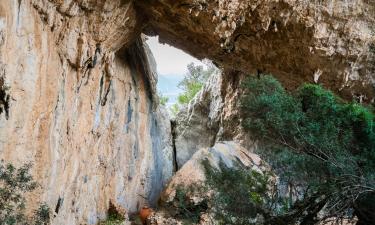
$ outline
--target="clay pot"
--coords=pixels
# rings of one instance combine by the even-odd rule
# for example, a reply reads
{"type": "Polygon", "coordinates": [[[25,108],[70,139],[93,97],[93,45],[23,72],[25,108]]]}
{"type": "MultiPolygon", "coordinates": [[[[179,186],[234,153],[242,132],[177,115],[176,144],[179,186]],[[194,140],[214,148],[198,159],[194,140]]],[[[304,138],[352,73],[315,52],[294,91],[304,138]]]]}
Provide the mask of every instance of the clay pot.
{"type": "Polygon", "coordinates": [[[146,206],[142,208],[139,213],[140,220],[141,220],[143,225],[146,225],[147,224],[147,220],[149,216],[153,213],[153,210],[150,208],[146,206]]]}

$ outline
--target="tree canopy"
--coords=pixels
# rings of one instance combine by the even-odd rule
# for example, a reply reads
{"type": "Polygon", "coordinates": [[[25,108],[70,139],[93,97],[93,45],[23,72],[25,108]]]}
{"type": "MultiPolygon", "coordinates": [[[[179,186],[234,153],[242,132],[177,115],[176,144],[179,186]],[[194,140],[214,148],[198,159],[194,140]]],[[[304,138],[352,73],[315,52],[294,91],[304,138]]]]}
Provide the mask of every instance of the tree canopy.
{"type": "Polygon", "coordinates": [[[261,153],[273,166],[283,181],[296,185],[298,190],[303,190],[299,194],[304,199],[321,202],[319,209],[312,211],[310,217],[315,218],[317,212],[325,206],[327,216],[342,218],[355,215],[363,221],[370,221],[374,219],[374,213],[367,214],[369,207],[375,209],[374,197],[375,193],[375,139],[374,116],[373,111],[357,103],[347,103],[319,85],[305,84],[292,93],[287,92],[278,81],[271,76],[265,75],[258,78],[250,77],[243,83],[244,93],[242,100],[243,124],[244,128],[260,141],[261,153]]]}

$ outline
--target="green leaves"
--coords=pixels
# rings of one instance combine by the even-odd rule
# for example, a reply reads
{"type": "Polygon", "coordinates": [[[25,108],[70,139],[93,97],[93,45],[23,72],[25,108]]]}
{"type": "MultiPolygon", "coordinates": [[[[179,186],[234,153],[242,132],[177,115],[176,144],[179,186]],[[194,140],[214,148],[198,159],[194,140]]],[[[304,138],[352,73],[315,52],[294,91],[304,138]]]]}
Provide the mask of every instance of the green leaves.
{"type": "MultiPolygon", "coordinates": [[[[24,195],[28,192],[34,191],[37,186],[37,184],[33,179],[29,172],[32,165],[30,164],[26,164],[17,169],[11,164],[4,165],[2,161],[0,164],[0,224],[12,225],[15,224],[31,224],[27,219],[24,212],[25,208],[25,199],[24,195]]],[[[36,212],[34,219],[33,224],[44,225],[49,223],[49,209],[47,205],[43,204],[36,212]]]]}
{"type": "Polygon", "coordinates": [[[166,96],[165,96],[161,93],[159,93],[159,103],[164,106],[166,106],[166,105],[169,100],[170,99],[166,96]]]}
{"type": "Polygon", "coordinates": [[[270,201],[269,190],[270,175],[261,173],[251,169],[238,166],[231,168],[227,167],[223,162],[220,162],[219,169],[213,168],[208,161],[203,161],[202,163],[205,169],[205,173],[207,178],[207,188],[213,191],[210,201],[215,218],[220,224],[234,224],[239,225],[244,224],[252,224],[258,213],[262,214],[270,201]]]}
{"type": "Polygon", "coordinates": [[[211,61],[205,61],[206,67],[205,69],[202,65],[196,65],[193,63],[188,64],[187,68],[188,72],[185,76],[183,80],[179,83],[178,87],[184,91],[177,98],[177,103],[173,105],[171,109],[172,113],[176,115],[180,109],[187,105],[197,94],[201,90],[208,79],[211,75],[218,71],[218,70],[211,61]]]}
{"type": "Polygon", "coordinates": [[[261,153],[268,159],[284,180],[299,183],[305,183],[309,190],[325,190],[330,197],[327,204],[335,206],[332,211],[335,216],[342,215],[347,208],[354,207],[354,201],[364,193],[375,193],[375,143],[374,116],[373,112],[363,106],[356,103],[347,103],[319,85],[305,84],[293,93],[288,93],[273,76],[264,75],[259,79],[250,76],[243,84],[244,94],[242,100],[242,110],[244,117],[243,127],[260,140],[264,149],[261,153]],[[340,201],[336,202],[338,198],[340,192],[340,201]]]}
{"type": "Polygon", "coordinates": [[[202,88],[204,84],[204,83],[199,82],[195,81],[191,81],[185,84],[185,91],[184,93],[179,95],[178,98],[178,103],[184,105],[184,104],[188,104],[202,88]]]}
{"type": "Polygon", "coordinates": [[[49,206],[45,203],[42,203],[38,209],[34,212],[34,217],[35,225],[45,225],[49,224],[50,218],[50,210],[49,206]]]}
{"type": "Polygon", "coordinates": [[[172,203],[169,203],[169,208],[174,208],[174,218],[178,218],[183,220],[185,224],[195,224],[199,223],[201,215],[207,211],[208,207],[208,202],[206,198],[205,198],[200,201],[195,203],[191,197],[195,193],[200,193],[201,196],[205,196],[206,191],[205,188],[197,184],[193,186],[186,187],[180,186],[175,187],[176,189],[176,194],[174,199],[172,203]]]}

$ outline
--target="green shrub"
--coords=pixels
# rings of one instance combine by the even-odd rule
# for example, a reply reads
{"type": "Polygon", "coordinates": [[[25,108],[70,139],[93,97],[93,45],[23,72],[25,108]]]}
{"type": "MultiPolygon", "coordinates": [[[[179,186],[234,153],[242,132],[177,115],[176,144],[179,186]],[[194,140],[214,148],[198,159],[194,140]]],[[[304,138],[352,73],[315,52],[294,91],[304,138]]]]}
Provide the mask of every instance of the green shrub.
{"type": "Polygon", "coordinates": [[[50,210],[49,206],[45,203],[42,203],[38,209],[34,212],[34,217],[35,225],[45,225],[49,224],[50,218],[50,210]]]}
{"type": "Polygon", "coordinates": [[[25,212],[25,205],[26,201],[24,195],[36,189],[37,183],[33,181],[33,179],[29,172],[32,164],[26,164],[18,168],[15,167],[11,164],[4,165],[2,161],[0,164],[0,224],[8,225],[23,224],[31,224],[42,225],[49,223],[49,209],[46,204],[42,204],[39,209],[35,211],[35,215],[31,221],[26,217],[25,212]]]}
{"type": "Polygon", "coordinates": [[[270,174],[266,173],[263,174],[249,168],[245,168],[238,165],[232,168],[227,167],[223,162],[219,162],[219,169],[213,168],[206,159],[203,163],[207,179],[207,189],[213,190],[210,200],[214,216],[219,224],[224,224],[243,225],[256,223],[257,214],[261,214],[264,216],[269,215],[269,211],[273,204],[272,203],[274,200],[270,194],[271,192],[269,184],[270,184],[270,174]]]}
{"type": "MultiPolygon", "coordinates": [[[[326,206],[327,215],[338,217],[350,215],[350,209],[359,209],[355,199],[361,199],[363,194],[370,195],[375,194],[375,143],[374,116],[373,112],[363,106],[356,103],[347,103],[337,97],[331,92],[318,85],[306,84],[292,93],[288,93],[277,80],[270,76],[265,75],[259,79],[251,77],[246,80],[243,85],[245,93],[242,99],[243,127],[261,142],[263,156],[268,159],[284,181],[299,184],[305,188],[304,197],[313,201],[321,201],[325,203],[321,207],[326,206]],[[318,196],[326,196],[322,199],[318,196]],[[311,195],[316,197],[310,199],[311,195]]],[[[309,213],[316,214],[318,210],[314,210],[309,213]]],[[[308,215],[309,219],[314,216],[308,215]]]]}
{"type": "Polygon", "coordinates": [[[190,81],[189,83],[185,84],[186,86],[185,92],[179,95],[177,99],[179,104],[184,105],[188,104],[202,88],[204,84],[200,82],[190,81]]]}
{"type": "MultiPolygon", "coordinates": [[[[262,215],[265,220],[272,218],[289,209],[286,205],[282,210],[278,205],[285,204],[286,199],[278,196],[273,186],[272,176],[271,172],[259,172],[236,163],[234,167],[228,167],[221,161],[218,168],[212,167],[207,159],[202,161],[206,178],[206,182],[202,184],[195,184],[188,187],[176,186],[176,194],[174,200],[165,207],[171,216],[180,220],[185,224],[198,224],[202,214],[207,213],[215,219],[215,224],[230,225],[247,225],[259,223],[259,215],[262,215]],[[197,196],[203,199],[198,203],[194,203],[190,197],[197,196]]],[[[278,225],[272,219],[269,224],[278,225]]]]}
{"type": "Polygon", "coordinates": [[[124,217],[117,213],[113,212],[109,212],[106,220],[103,221],[98,224],[101,225],[119,225],[123,224],[124,220],[125,221],[124,217]]]}
{"type": "Polygon", "coordinates": [[[208,208],[208,199],[206,198],[201,201],[196,203],[189,197],[194,193],[198,193],[203,196],[205,192],[204,187],[199,185],[187,187],[177,186],[176,189],[176,194],[174,200],[167,207],[173,209],[173,217],[182,220],[186,224],[194,224],[199,223],[202,213],[206,212],[208,208]]]}

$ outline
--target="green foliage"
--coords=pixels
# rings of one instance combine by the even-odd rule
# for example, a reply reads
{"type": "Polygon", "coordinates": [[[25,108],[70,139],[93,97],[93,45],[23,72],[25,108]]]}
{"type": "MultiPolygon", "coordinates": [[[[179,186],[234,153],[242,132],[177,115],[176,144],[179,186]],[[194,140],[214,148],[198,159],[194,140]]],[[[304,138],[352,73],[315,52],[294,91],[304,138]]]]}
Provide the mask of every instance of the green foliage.
{"type": "Polygon", "coordinates": [[[205,61],[206,67],[205,69],[202,65],[196,65],[193,63],[188,64],[187,68],[188,72],[185,76],[183,80],[179,84],[179,89],[180,87],[184,92],[177,97],[177,103],[172,106],[172,113],[175,114],[183,107],[187,105],[196,95],[203,87],[205,83],[208,79],[213,73],[217,72],[218,69],[209,61],[205,61]]]}
{"type": "Polygon", "coordinates": [[[254,170],[245,168],[238,166],[231,168],[227,167],[224,163],[220,163],[219,169],[213,168],[206,159],[203,163],[207,179],[208,188],[213,191],[213,195],[210,200],[210,205],[212,205],[215,218],[220,224],[231,224],[235,225],[248,224],[253,224],[258,213],[265,215],[267,210],[271,205],[272,200],[270,194],[269,186],[270,180],[270,174],[265,173],[263,174],[254,170]]]}
{"type": "Polygon", "coordinates": [[[45,225],[49,224],[50,218],[50,210],[49,206],[45,203],[42,203],[38,209],[34,212],[34,217],[35,225],[45,225]]]}
{"type": "Polygon", "coordinates": [[[179,105],[177,104],[173,104],[170,108],[170,110],[173,116],[176,116],[177,114],[180,110],[179,105]]]}
{"type": "Polygon", "coordinates": [[[179,104],[184,105],[189,103],[202,88],[203,87],[203,83],[199,82],[191,81],[183,85],[187,85],[184,87],[186,88],[184,93],[180,94],[177,99],[179,104]]]}
{"type": "Polygon", "coordinates": [[[99,223],[99,225],[120,225],[124,223],[125,219],[123,216],[118,213],[114,211],[110,211],[109,210],[108,215],[106,220],[99,223]]]}
{"type": "Polygon", "coordinates": [[[318,85],[306,84],[290,95],[277,80],[270,76],[263,76],[259,79],[251,77],[245,81],[243,86],[245,94],[242,100],[242,109],[244,117],[243,127],[262,142],[265,155],[278,171],[284,181],[295,183],[299,183],[306,188],[305,197],[318,193],[328,196],[327,203],[327,209],[332,216],[346,215],[349,209],[355,207],[355,200],[359,198],[364,194],[375,193],[375,141],[374,114],[368,109],[356,103],[346,103],[327,90],[318,85]]]}
{"type": "Polygon", "coordinates": [[[13,165],[9,164],[5,166],[2,163],[0,166],[0,179],[1,183],[0,190],[0,223],[3,224],[8,224],[8,225],[21,223],[26,221],[26,218],[24,214],[25,206],[25,202],[24,193],[34,190],[36,187],[36,183],[32,181],[31,175],[29,174],[30,164],[25,165],[18,169],[16,169],[13,165]]]}
{"type": "Polygon", "coordinates": [[[169,98],[168,97],[163,95],[164,94],[159,93],[159,102],[161,105],[166,106],[166,105],[169,100],[169,98]]]}
{"type": "MultiPolygon", "coordinates": [[[[4,165],[2,161],[0,164],[0,224],[10,225],[17,224],[31,224],[27,217],[25,215],[25,199],[24,194],[33,191],[37,187],[37,183],[33,181],[33,179],[29,172],[32,164],[26,164],[17,169],[11,164],[4,165]]],[[[39,209],[35,212],[34,219],[32,224],[49,224],[49,209],[47,205],[42,204],[39,209]]]]}
{"type": "Polygon", "coordinates": [[[279,205],[285,204],[286,199],[278,196],[273,186],[272,176],[272,172],[259,172],[236,163],[233,167],[228,167],[221,161],[218,168],[212,167],[208,160],[203,160],[202,163],[206,178],[206,182],[202,184],[195,184],[188,187],[176,186],[176,194],[173,202],[167,204],[167,209],[173,209],[170,213],[171,216],[180,220],[185,224],[198,224],[202,214],[206,213],[214,218],[215,224],[230,225],[245,225],[258,224],[260,219],[259,215],[262,215],[267,224],[277,225],[283,223],[276,223],[267,221],[290,208],[286,205],[284,209],[280,209],[279,205]],[[192,196],[197,196],[202,199],[199,203],[193,202],[192,196]]]}
{"type": "Polygon", "coordinates": [[[203,212],[207,211],[208,207],[208,200],[204,199],[198,203],[194,203],[189,197],[194,193],[199,193],[202,195],[204,195],[203,187],[198,186],[192,186],[188,188],[185,188],[181,186],[176,187],[176,193],[175,198],[173,202],[169,207],[173,208],[175,210],[173,216],[184,221],[184,224],[192,224],[199,223],[200,217],[203,212]]]}

